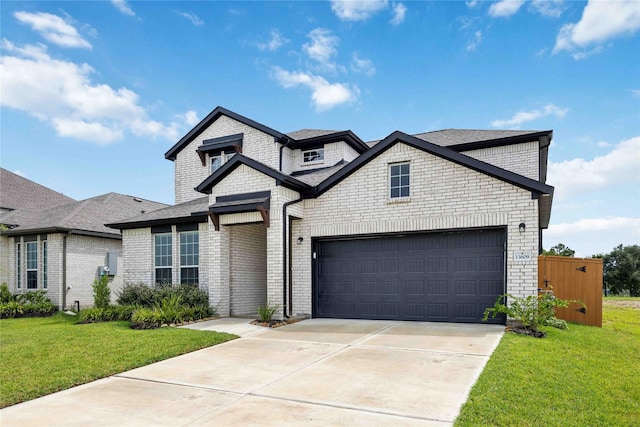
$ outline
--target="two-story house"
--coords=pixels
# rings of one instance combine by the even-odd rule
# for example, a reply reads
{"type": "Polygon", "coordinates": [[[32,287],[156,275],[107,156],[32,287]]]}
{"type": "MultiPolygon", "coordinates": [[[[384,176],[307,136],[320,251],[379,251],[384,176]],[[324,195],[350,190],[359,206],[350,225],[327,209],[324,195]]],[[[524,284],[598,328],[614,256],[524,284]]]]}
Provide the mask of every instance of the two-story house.
{"type": "Polygon", "coordinates": [[[125,280],[150,284],[160,282],[195,283],[208,287],[211,302],[222,316],[255,314],[259,305],[278,304],[280,317],[297,316],[463,322],[479,322],[485,308],[492,305],[505,291],[522,297],[537,293],[537,258],[541,245],[541,231],[549,224],[553,187],[545,184],[548,148],[553,131],[445,130],[414,135],[395,131],[382,140],[366,143],[351,131],[301,130],[285,134],[218,106],[164,154],[175,166],[175,206],[153,211],[111,226],[122,230],[125,280]]]}

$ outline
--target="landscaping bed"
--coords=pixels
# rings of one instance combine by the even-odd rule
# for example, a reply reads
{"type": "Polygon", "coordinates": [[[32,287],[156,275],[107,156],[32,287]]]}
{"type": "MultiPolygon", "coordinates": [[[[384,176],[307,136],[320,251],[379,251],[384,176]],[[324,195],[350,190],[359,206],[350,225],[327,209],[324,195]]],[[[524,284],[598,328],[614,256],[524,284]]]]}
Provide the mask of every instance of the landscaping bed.
{"type": "Polygon", "coordinates": [[[290,319],[276,320],[265,321],[259,320],[255,320],[249,323],[253,325],[263,326],[264,327],[275,328],[283,326],[305,320],[304,318],[288,318],[290,319]]]}

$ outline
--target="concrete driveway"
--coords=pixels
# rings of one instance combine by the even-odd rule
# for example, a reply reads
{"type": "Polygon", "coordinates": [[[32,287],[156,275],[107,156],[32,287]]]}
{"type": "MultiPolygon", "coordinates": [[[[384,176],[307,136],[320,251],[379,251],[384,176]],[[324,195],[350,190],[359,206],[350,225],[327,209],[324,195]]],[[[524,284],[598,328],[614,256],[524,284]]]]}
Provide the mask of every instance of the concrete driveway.
{"type": "Polygon", "coordinates": [[[187,426],[318,426],[337,425],[360,426],[451,426],[471,388],[504,333],[501,326],[354,320],[312,319],[271,330],[258,328],[241,319],[222,319],[209,324],[198,324],[197,329],[235,330],[246,337],[90,383],[0,410],[1,426],[143,426],[148,425],[187,426]]]}

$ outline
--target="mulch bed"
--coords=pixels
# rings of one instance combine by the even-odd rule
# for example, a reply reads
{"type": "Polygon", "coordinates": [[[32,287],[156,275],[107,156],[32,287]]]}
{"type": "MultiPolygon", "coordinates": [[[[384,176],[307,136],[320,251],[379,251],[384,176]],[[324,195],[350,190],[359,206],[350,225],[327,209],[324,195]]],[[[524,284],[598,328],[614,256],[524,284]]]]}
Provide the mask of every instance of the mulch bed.
{"type": "Polygon", "coordinates": [[[505,331],[514,333],[518,334],[527,335],[538,338],[543,338],[547,336],[546,332],[536,330],[532,330],[532,329],[519,326],[513,327],[509,326],[505,328],[505,331]]]}
{"type": "Polygon", "coordinates": [[[273,320],[268,322],[264,322],[260,320],[255,320],[251,322],[251,324],[266,327],[272,328],[276,328],[279,327],[298,322],[304,320],[304,318],[289,318],[291,319],[277,320],[273,320]]]}

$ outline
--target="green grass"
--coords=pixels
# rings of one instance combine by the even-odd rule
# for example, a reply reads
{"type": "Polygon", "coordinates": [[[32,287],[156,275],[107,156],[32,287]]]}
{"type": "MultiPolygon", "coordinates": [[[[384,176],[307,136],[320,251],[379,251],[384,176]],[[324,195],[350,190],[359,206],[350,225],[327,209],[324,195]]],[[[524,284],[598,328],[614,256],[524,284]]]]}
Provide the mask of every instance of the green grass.
{"type": "MultiPolygon", "coordinates": [[[[573,324],[565,331],[547,327],[548,338],[540,339],[508,333],[504,336],[472,390],[468,401],[463,407],[455,426],[640,426],[640,315],[640,309],[636,308],[603,305],[603,328],[573,324]]],[[[609,301],[626,301],[634,299],[613,298],[609,301]]]]}
{"type": "Polygon", "coordinates": [[[234,335],[213,332],[171,328],[139,331],[130,329],[129,322],[112,322],[80,325],[74,323],[77,318],[60,313],[52,317],[40,318],[8,319],[0,320],[0,407],[4,407],[138,367],[233,339],[234,335]]]}

